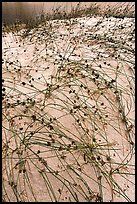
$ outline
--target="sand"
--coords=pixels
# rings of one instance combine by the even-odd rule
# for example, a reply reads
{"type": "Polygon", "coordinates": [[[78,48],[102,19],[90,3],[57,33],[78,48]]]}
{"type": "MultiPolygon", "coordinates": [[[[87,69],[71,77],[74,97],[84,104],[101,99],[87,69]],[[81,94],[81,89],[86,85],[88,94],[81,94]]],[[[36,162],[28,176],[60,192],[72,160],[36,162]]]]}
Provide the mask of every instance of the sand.
{"type": "Polygon", "coordinates": [[[2,76],[4,80],[3,87],[7,90],[3,90],[4,96],[2,105],[3,111],[3,172],[3,200],[19,202],[20,201],[30,202],[67,201],[71,202],[82,201],[122,202],[135,201],[134,160],[134,136],[135,115],[134,88],[134,69],[135,59],[134,52],[135,46],[133,29],[135,25],[134,18],[127,18],[121,19],[110,17],[111,18],[95,17],[84,17],[76,19],[52,21],[30,31],[23,40],[21,36],[23,30],[18,33],[3,34],[2,43],[3,65],[2,76]]]}

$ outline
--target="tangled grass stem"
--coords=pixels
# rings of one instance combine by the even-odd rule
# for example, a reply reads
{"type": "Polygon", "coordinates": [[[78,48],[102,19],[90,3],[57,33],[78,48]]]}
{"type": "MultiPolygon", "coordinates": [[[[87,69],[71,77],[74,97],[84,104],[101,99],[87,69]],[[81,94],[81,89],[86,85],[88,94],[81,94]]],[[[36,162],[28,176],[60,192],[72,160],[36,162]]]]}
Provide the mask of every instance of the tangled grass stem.
{"type": "Polygon", "coordinates": [[[135,133],[134,115],[135,105],[134,100],[135,78],[134,74],[135,68],[135,49],[134,18],[128,18],[118,13],[114,15],[114,10],[108,13],[109,16],[99,14],[99,9],[86,10],[88,16],[84,16],[84,12],[81,8],[80,16],[77,16],[79,7],[71,15],[64,18],[58,14],[54,20],[43,16],[42,20],[38,19],[32,24],[9,26],[3,27],[2,86],[2,133],[3,131],[2,143],[3,201],[28,202],[50,201],[54,202],[64,201],[75,202],[86,201],[91,202],[122,201],[126,201],[130,202],[134,200],[132,191],[135,187],[134,178],[134,161],[135,133]],[[90,15],[94,13],[99,15],[90,15]]]}

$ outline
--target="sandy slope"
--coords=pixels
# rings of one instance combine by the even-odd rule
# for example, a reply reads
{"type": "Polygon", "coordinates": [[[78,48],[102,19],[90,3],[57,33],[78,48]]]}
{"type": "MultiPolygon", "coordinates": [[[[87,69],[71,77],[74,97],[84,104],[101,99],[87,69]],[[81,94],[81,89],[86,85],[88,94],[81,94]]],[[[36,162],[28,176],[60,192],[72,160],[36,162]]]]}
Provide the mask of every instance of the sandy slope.
{"type": "Polygon", "coordinates": [[[3,198],[12,201],[95,201],[134,201],[135,192],[134,179],[134,84],[134,65],[135,61],[134,50],[134,19],[126,18],[122,19],[95,17],[87,17],[66,21],[61,21],[57,20],[41,25],[33,30],[23,39],[19,37],[20,33],[15,33],[3,34],[2,46],[3,58],[3,67],[4,91],[5,95],[3,101],[3,198]],[[26,178],[30,178],[30,184],[26,178]]]}

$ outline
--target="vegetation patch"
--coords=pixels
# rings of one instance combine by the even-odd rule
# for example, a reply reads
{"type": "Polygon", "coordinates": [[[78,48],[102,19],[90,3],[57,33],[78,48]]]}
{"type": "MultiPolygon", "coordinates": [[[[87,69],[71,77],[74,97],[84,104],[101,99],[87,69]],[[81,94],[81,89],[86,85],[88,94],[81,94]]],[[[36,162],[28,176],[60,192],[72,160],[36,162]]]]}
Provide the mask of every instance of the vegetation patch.
{"type": "Polygon", "coordinates": [[[49,201],[56,202],[60,201],[77,202],[83,201],[94,202],[107,202],[135,201],[131,191],[135,189],[134,177],[135,175],[134,169],[135,137],[134,130],[135,122],[134,118],[135,110],[135,19],[123,16],[121,17],[118,13],[113,16],[114,11],[103,15],[94,15],[99,12],[97,7],[84,11],[81,9],[80,16],[77,16],[78,6],[69,16],[63,17],[56,14],[58,17],[48,19],[42,15],[35,20],[24,24],[15,24],[11,26],[4,26],[2,36],[2,122],[2,178],[3,202],[36,202],[49,201]]]}

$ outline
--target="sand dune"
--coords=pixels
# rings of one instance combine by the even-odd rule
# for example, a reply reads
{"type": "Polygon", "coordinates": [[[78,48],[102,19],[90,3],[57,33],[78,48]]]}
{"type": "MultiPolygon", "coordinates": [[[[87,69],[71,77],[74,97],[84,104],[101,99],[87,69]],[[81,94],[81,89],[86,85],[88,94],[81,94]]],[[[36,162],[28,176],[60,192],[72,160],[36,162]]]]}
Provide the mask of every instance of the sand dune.
{"type": "Polygon", "coordinates": [[[2,57],[3,61],[2,76],[2,94],[3,98],[2,107],[2,130],[3,134],[2,141],[2,149],[3,163],[2,167],[3,189],[3,201],[13,202],[37,202],[60,201],[77,202],[81,201],[88,202],[111,202],[126,202],[135,201],[135,161],[134,148],[135,136],[134,132],[135,120],[135,46],[135,18],[93,17],[95,16],[64,20],[57,20],[45,22],[30,30],[25,29],[18,32],[3,33],[2,42],[2,57]]]}

